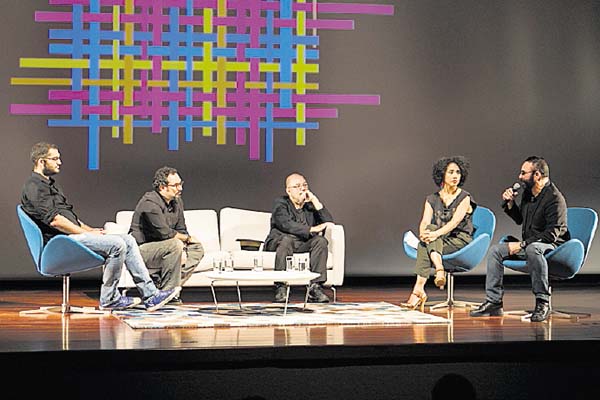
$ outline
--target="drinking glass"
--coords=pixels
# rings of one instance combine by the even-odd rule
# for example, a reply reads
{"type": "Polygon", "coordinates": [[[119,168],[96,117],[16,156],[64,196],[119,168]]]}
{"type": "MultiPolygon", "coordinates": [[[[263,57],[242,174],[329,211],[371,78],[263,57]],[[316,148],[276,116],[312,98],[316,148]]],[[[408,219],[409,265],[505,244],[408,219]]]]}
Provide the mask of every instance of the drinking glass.
{"type": "Polygon", "coordinates": [[[263,258],[262,253],[257,253],[259,254],[254,255],[253,259],[254,271],[261,272],[259,271],[263,271],[263,258]]]}
{"type": "Polygon", "coordinates": [[[223,269],[223,260],[221,256],[219,255],[215,255],[213,258],[213,272],[221,272],[223,269]]]}
{"type": "Polygon", "coordinates": [[[286,259],[286,271],[292,271],[293,269],[293,264],[294,266],[293,260],[293,256],[287,256],[286,259]]]}
{"type": "Polygon", "coordinates": [[[225,271],[228,272],[233,272],[234,268],[234,259],[232,254],[230,252],[227,257],[225,261],[225,271]]]}
{"type": "Polygon", "coordinates": [[[298,261],[298,268],[300,272],[308,271],[309,269],[309,260],[308,255],[300,255],[298,261]]]}

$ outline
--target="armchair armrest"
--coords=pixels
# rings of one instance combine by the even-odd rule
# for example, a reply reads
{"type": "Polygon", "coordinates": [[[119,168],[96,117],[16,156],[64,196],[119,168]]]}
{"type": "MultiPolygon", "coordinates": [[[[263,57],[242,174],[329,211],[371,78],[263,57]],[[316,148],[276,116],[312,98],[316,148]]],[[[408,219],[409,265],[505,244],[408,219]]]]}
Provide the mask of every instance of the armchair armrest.
{"type": "Polygon", "coordinates": [[[458,266],[457,270],[463,271],[467,271],[476,267],[484,258],[488,250],[491,240],[490,236],[486,233],[480,235],[463,248],[453,253],[442,256],[442,259],[453,266],[458,266]]]}
{"type": "Polygon", "coordinates": [[[343,226],[336,223],[331,229],[326,229],[325,236],[329,243],[329,249],[333,257],[333,269],[328,272],[328,278],[326,284],[334,285],[338,286],[343,284],[345,263],[345,232],[343,226]]]}
{"type": "Polygon", "coordinates": [[[57,235],[48,242],[42,253],[40,265],[40,273],[51,276],[56,276],[88,270],[105,264],[105,259],[73,239],[66,235],[57,235]]]}
{"type": "Polygon", "coordinates": [[[569,279],[577,274],[583,264],[585,253],[584,245],[579,239],[571,239],[547,254],[546,257],[548,261],[549,275],[554,278],[561,279],[569,279]]]}

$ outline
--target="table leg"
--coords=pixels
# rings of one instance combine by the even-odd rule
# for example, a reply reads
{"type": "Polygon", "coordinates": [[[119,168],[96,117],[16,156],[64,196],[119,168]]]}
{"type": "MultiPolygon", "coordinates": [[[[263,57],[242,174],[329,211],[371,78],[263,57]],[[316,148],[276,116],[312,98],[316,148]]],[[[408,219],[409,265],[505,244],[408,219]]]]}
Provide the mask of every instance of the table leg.
{"type": "Polygon", "coordinates": [[[238,302],[240,310],[242,310],[241,299],[241,294],[239,286],[239,281],[236,281],[236,285],[238,297],[238,302]]]}
{"type": "Polygon", "coordinates": [[[216,308],[216,312],[218,312],[218,302],[216,296],[216,294],[214,288],[214,281],[211,281],[211,289],[214,303],[216,308]]]}
{"type": "Polygon", "coordinates": [[[305,298],[304,303],[304,308],[302,309],[306,309],[307,304],[308,300],[309,294],[310,283],[307,283],[306,288],[305,298]]]}
{"type": "Polygon", "coordinates": [[[287,312],[289,297],[290,289],[290,285],[288,284],[285,286],[287,287],[286,294],[286,299],[284,309],[284,316],[286,316],[287,312]]]}

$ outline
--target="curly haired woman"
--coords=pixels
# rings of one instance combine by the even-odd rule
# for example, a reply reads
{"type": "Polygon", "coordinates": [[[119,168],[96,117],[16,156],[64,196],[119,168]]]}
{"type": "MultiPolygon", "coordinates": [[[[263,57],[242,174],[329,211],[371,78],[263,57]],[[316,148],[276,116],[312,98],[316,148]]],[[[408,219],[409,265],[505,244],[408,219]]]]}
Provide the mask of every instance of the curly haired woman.
{"type": "Polygon", "coordinates": [[[462,187],[468,175],[469,163],[463,156],[441,158],[434,164],[432,174],[433,180],[440,189],[426,198],[423,214],[419,227],[419,240],[415,271],[417,278],[410,297],[402,306],[413,310],[419,308],[423,312],[427,296],[424,287],[430,275],[432,265],[435,269],[435,275],[434,284],[442,290],[447,282],[441,255],[455,252],[462,248],[472,241],[473,228],[472,219],[472,213],[477,206],[470,193],[466,191],[462,187]]]}

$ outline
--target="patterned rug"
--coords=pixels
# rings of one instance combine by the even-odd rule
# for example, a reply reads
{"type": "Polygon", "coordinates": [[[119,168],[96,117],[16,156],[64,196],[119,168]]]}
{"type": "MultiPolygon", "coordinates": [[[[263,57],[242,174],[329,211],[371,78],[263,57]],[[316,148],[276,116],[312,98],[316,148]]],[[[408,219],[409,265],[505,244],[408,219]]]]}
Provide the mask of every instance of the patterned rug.
{"type": "Polygon", "coordinates": [[[303,303],[288,305],[287,315],[283,316],[284,304],[255,303],[242,303],[243,308],[241,311],[237,303],[220,304],[217,313],[214,305],[198,304],[190,304],[166,307],[154,312],[148,312],[142,309],[133,309],[112,313],[133,329],[166,328],[198,328],[307,325],[392,325],[415,324],[447,324],[450,320],[437,316],[410,310],[385,302],[360,303],[308,304],[306,309],[303,309],[303,303]]]}

